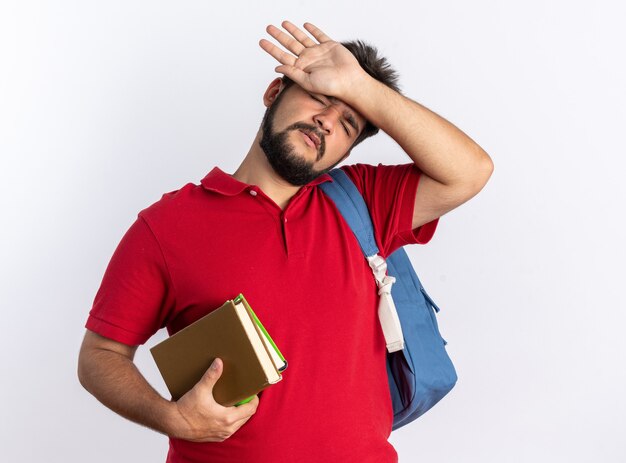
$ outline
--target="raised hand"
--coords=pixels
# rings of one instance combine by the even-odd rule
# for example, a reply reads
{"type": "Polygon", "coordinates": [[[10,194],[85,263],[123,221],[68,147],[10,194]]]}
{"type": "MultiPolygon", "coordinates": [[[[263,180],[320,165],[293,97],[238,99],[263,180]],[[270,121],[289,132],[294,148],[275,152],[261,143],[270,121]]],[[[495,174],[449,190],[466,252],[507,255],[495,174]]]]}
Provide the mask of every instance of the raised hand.
{"type": "Polygon", "coordinates": [[[287,76],[307,91],[313,92],[342,99],[349,91],[353,82],[367,76],[351,52],[338,42],[334,41],[318,28],[310,23],[305,23],[304,28],[313,36],[314,40],[289,21],[284,21],[281,25],[289,34],[272,25],[268,26],[266,30],[284,49],[265,39],[261,39],[259,43],[263,49],[280,63],[274,70],[287,76]]]}

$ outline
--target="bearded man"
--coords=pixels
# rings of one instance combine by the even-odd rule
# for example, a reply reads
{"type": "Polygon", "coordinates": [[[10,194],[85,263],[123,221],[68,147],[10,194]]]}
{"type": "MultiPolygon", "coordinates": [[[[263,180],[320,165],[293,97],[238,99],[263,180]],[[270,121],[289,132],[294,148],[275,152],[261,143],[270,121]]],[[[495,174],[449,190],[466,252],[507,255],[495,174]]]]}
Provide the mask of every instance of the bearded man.
{"type": "Polygon", "coordinates": [[[377,315],[378,299],[372,273],[351,230],[319,185],[332,180],[327,172],[346,158],[358,143],[383,129],[406,153],[411,161],[401,165],[351,165],[342,167],[362,194],[371,213],[377,244],[384,258],[402,245],[429,242],[441,216],[475,196],[485,185],[494,168],[489,156],[458,128],[398,91],[396,74],[374,48],[359,41],[338,43],[309,22],[303,25],[308,34],[289,22],[282,22],[283,30],[270,25],[266,30],[277,43],[262,39],[259,46],[278,61],[276,71],[284,76],[271,82],[262,98],[268,110],[249,150],[238,169],[230,175],[215,166],[198,184],[189,183],[140,212],[113,255],[89,315],[79,361],[80,382],[105,405],[126,418],[170,436],[169,462],[342,462],[397,462],[397,453],[388,441],[393,417],[386,370],[386,346],[377,315]],[[163,398],[147,382],[132,362],[137,348],[163,326],[172,335],[240,293],[244,293],[290,363],[284,379],[242,406],[226,408],[215,402],[211,390],[223,371],[223,362],[217,358],[196,386],[176,402],[163,398]]]}

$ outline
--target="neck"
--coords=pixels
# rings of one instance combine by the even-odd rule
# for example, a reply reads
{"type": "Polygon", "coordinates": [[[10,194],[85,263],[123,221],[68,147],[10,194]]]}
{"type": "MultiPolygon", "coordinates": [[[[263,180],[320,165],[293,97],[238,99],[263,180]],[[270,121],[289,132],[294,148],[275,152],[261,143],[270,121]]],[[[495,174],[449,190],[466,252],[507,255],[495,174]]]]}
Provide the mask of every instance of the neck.
{"type": "Polygon", "coordinates": [[[284,209],[292,198],[301,188],[290,184],[276,174],[267,159],[259,144],[261,135],[259,131],[244,159],[233,175],[234,178],[244,183],[251,185],[256,185],[282,209],[284,209]]]}

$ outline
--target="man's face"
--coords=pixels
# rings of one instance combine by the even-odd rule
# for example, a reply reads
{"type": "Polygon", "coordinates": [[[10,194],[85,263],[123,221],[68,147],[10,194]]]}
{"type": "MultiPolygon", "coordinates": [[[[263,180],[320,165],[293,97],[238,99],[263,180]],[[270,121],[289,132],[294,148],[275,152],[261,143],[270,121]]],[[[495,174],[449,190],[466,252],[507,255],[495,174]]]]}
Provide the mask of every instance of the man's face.
{"type": "Polygon", "coordinates": [[[301,186],[306,184],[335,167],[345,156],[365,125],[365,119],[340,100],[332,99],[323,95],[308,93],[295,83],[281,93],[267,110],[262,123],[262,137],[260,145],[273,169],[286,181],[295,186],[301,186]]]}

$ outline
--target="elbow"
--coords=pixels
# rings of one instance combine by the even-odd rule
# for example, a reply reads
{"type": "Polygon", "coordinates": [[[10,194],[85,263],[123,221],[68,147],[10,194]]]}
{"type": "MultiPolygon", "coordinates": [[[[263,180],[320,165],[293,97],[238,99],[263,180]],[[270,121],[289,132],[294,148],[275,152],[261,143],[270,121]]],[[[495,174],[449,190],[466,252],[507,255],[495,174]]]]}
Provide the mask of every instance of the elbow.
{"type": "Polygon", "coordinates": [[[494,164],[492,159],[487,153],[483,151],[483,157],[484,169],[487,173],[487,178],[488,180],[494,170],[494,164]]]}
{"type": "Polygon", "coordinates": [[[86,364],[85,355],[82,349],[80,353],[79,353],[77,365],[77,377],[79,382],[84,388],[88,390],[88,379],[87,368],[86,364]]]}
{"type": "Polygon", "coordinates": [[[468,169],[465,174],[463,180],[459,181],[458,186],[459,184],[458,192],[461,198],[461,202],[467,201],[477,195],[485,186],[493,173],[494,167],[493,161],[491,159],[484,151],[481,151],[480,157],[474,164],[471,169],[468,169]]]}
{"type": "Polygon", "coordinates": [[[482,190],[487,183],[493,173],[494,169],[494,164],[490,156],[485,152],[481,148],[480,159],[477,163],[475,171],[473,176],[473,188],[476,194],[482,190]]]}

